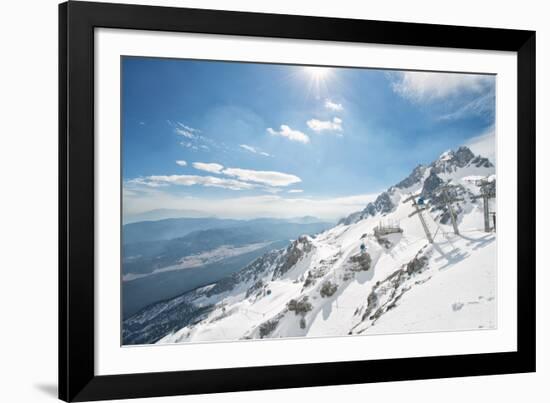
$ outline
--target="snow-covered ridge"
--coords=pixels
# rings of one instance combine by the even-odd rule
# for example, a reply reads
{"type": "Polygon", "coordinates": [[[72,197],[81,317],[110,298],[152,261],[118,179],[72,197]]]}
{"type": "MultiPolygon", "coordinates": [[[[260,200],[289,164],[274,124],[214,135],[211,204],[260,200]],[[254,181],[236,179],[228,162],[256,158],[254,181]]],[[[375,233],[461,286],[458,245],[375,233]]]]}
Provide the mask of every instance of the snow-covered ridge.
{"type": "MultiPolygon", "coordinates": [[[[380,194],[373,202],[368,204],[363,211],[354,213],[339,222],[345,224],[350,224],[369,216],[374,216],[378,214],[386,214],[392,212],[401,199],[401,195],[421,191],[424,199],[432,198],[434,190],[445,181],[454,180],[461,182],[462,177],[477,175],[484,177],[494,173],[494,166],[487,158],[474,155],[468,147],[462,146],[455,151],[449,150],[441,154],[439,158],[427,166],[420,164],[414,168],[409,176],[380,194]]],[[[433,206],[442,210],[444,205],[438,204],[433,206]]]]}
{"type": "Polygon", "coordinates": [[[354,334],[418,331],[463,330],[494,327],[496,323],[496,245],[494,233],[484,233],[482,200],[475,197],[480,191],[479,182],[471,178],[475,176],[481,178],[494,177],[494,166],[485,158],[475,155],[465,146],[448,152],[428,166],[418,165],[408,177],[382,194],[362,211],[352,215],[335,227],[313,237],[303,236],[293,242],[286,248],[269,252],[236,273],[216,283],[149,307],[124,322],[123,338],[125,344],[168,343],[288,337],[340,336],[354,334]],[[412,194],[420,194],[426,201],[425,215],[427,226],[434,238],[433,244],[428,242],[418,219],[410,202],[402,202],[412,194]],[[450,213],[441,194],[441,184],[450,184],[457,200],[453,206],[461,233],[455,236],[449,222],[450,213]],[[381,235],[374,232],[381,222],[398,224],[400,231],[381,235]]]}

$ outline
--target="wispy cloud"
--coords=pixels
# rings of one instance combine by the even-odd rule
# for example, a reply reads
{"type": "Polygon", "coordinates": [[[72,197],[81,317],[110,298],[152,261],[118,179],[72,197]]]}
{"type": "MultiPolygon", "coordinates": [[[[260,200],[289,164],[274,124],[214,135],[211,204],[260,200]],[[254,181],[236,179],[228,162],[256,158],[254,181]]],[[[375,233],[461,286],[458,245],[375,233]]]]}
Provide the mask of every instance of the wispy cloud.
{"type": "MultiPolygon", "coordinates": [[[[138,177],[127,181],[126,183],[127,187],[129,185],[135,188],[136,186],[140,188],[139,190],[143,190],[142,187],[152,188],[156,188],[166,186],[168,186],[168,183],[165,183],[157,181],[153,181],[148,178],[150,177],[138,177]]],[[[132,189],[128,189],[129,192],[132,189]]]]}
{"type": "Polygon", "coordinates": [[[212,173],[221,173],[222,169],[224,168],[223,165],[216,163],[211,163],[196,162],[192,163],[193,168],[200,170],[212,173]]]}
{"type": "Polygon", "coordinates": [[[325,108],[329,109],[329,110],[337,112],[343,111],[343,105],[340,103],[336,103],[330,100],[331,99],[326,99],[324,104],[325,108]]]}
{"type": "Polygon", "coordinates": [[[174,130],[176,133],[180,135],[189,139],[194,139],[195,137],[195,135],[187,130],[179,127],[176,127],[174,130]]]}
{"type": "Polygon", "coordinates": [[[309,136],[300,131],[292,129],[287,125],[282,124],[278,131],[268,127],[267,131],[270,135],[279,136],[285,137],[292,141],[300,142],[306,144],[310,142],[309,136]]]}
{"type": "Polygon", "coordinates": [[[439,117],[439,120],[455,120],[470,116],[472,115],[483,116],[493,119],[495,111],[495,94],[491,91],[486,94],[476,98],[462,105],[458,106],[458,108],[452,112],[443,115],[439,117]]]}
{"type": "Polygon", "coordinates": [[[187,141],[183,141],[185,142],[180,142],[180,145],[184,147],[188,148],[194,151],[198,151],[199,149],[199,147],[195,145],[191,142],[187,141]]]}
{"type": "Polygon", "coordinates": [[[287,192],[293,194],[298,193],[303,193],[303,190],[301,189],[292,189],[287,192]]]}
{"type": "Polygon", "coordinates": [[[152,187],[158,187],[170,185],[192,186],[197,185],[201,185],[207,187],[214,187],[235,190],[243,190],[252,189],[256,187],[254,184],[248,183],[233,179],[215,177],[211,176],[185,175],[151,175],[153,176],[141,177],[127,181],[130,185],[134,184],[152,187]]]}
{"type": "Polygon", "coordinates": [[[173,128],[175,133],[184,137],[188,139],[197,139],[197,134],[201,131],[197,129],[189,126],[181,122],[177,121],[175,121],[167,120],[167,123],[173,128]]]}
{"type": "Polygon", "coordinates": [[[270,154],[266,152],[261,151],[254,147],[249,145],[243,144],[241,144],[240,147],[245,150],[255,154],[257,154],[268,157],[270,156],[270,154]]]}
{"type": "Polygon", "coordinates": [[[282,187],[301,182],[301,180],[298,176],[274,171],[262,171],[237,168],[227,168],[223,170],[223,174],[230,176],[236,177],[242,181],[253,182],[276,187],[282,187]]]}
{"type": "MultiPolygon", "coordinates": [[[[226,168],[221,164],[215,163],[193,162],[192,165],[195,169],[232,178],[222,178],[210,176],[190,175],[154,175],[136,178],[126,181],[130,185],[137,185],[149,187],[158,187],[170,185],[181,185],[185,186],[200,185],[211,187],[219,187],[233,190],[254,189],[260,189],[272,193],[278,193],[280,190],[278,188],[301,182],[301,178],[295,175],[274,171],[266,171],[237,168],[226,168]]],[[[184,161],[177,161],[185,163],[177,165],[185,166],[188,164],[184,161]]]]}
{"type": "Polygon", "coordinates": [[[181,145],[194,151],[211,151],[212,148],[221,148],[221,146],[213,139],[202,134],[202,131],[178,121],[167,120],[168,125],[172,128],[174,133],[184,138],[184,141],[179,142],[181,145]]]}
{"type": "Polygon", "coordinates": [[[387,74],[394,92],[409,100],[416,102],[425,102],[434,101],[453,96],[459,95],[465,93],[480,93],[486,90],[489,84],[493,82],[493,76],[474,74],[447,73],[425,72],[394,72],[387,74]]]}
{"type": "Polygon", "coordinates": [[[195,128],[193,128],[180,122],[176,122],[178,126],[185,130],[186,130],[193,133],[197,133],[202,132],[199,129],[195,128]]]}
{"type": "Polygon", "coordinates": [[[325,131],[329,131],[342,132],[342,119],[338,118],[339,117],[335,117],[331,120],[323,121],[316,119],[307,120],[307,124],[309,128],[318,133],[324,132],[325,131]]]}
{"type": "Polygon", "coordinates": [[[176,164],[183,167],[187,166],[187,162],[184,160],[178,160],[177,159],[176,164]]]}

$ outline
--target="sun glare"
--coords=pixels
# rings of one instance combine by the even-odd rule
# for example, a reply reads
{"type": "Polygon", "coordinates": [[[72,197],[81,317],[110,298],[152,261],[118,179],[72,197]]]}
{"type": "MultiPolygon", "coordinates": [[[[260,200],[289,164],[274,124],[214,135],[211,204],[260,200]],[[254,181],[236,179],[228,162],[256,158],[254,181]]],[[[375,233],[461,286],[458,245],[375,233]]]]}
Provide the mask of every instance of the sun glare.
{"type": "Polygon", "coordinates": [[[329,80],[331,73],[331,68],[327,67],[308,66],[303,68],[305,75],[309,78],[308,87],[308,95],[313,92],[313,93],[316,98],[320,98],[324,92],[328,92],[327,83],[329,80]]]}
{"type": "Polygon", "coordinates": [[[315,80],[321,80],[325,78],[326,78],[330,71],[330,69],[325,67],[305,67],[305,70],[307,74],[309,74],[310,77],[315,80]]]}

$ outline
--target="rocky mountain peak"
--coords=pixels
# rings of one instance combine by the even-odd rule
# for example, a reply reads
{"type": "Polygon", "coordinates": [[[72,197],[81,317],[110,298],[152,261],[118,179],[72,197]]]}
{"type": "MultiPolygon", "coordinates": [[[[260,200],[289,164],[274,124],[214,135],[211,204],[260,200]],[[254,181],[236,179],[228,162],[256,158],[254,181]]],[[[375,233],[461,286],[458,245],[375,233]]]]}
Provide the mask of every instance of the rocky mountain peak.
{"type": "Polygon", "coordinates": [[[387,213],[392,211],[394,207],[393,203],[389,194],[389,190],[382,193],[376,198],[374,202],[369,203],[363,211],[362,214],[362,218],[366,217],[370,215],[372,216],[378,213],[383,213],[381,214],[387,213]]]}
{"type": "Polygon", "coordinates": [[[461,167],[465,166],[474,156],[473,152],[466,146],[461,146],[455,151],[454,156],[456,160],[459,164],[461,167]]]}
{"type": "Polygon", "coordinates": [[[465,146],[461,146],[455,151],[448,151],[444,153],[436,160],[431,164],[432,172],[439,173],[453,173],[456,169],[465,167],[468,163],[476,157],[469,148],[465,146]]]}
{"type": "Polygon", "coordinates": [[[436,173],[432,170],[429,175],[424,182],[422,189],[421,196],[424,198],[428,198],[433,194],[435,190],[441,186],[444,182],[436,173]]]}
{"type": "Polygon", "coordinates": [[[273,278],[278,278],[282,276],[289,270],[296,265],[296,263],[304,257],[304,256],[312,251],[313,247],[312,239],[308,235],[303,235],[296,240],[291,243],[286,249],[281,262],[277,266],[274,271],[273,278]]]}
{"type": "Polygon", "coordinates": [[[490,168],[495,166],[489,161],[489,159],[478,155],[473,159],[470,161],[470,165],[474,166],[478,168],[482,167],[485,168],[490,168]]]}
{"type": "Polygon", "coordinates": [[[373,216],[379,213],[384,214],[389,213],[395,209],[395,207],[392,197],[396,190],[401,190],[409,188],[415,185],[421,184],[421,195],[426,199],[438,199],[437,191],[444,181],[438,174],[447,173],[452,173],[461,168],[469,166],[477,168],[490,168],[494,165],[486,158],[481,156],[477,156],[466,146],[462,146],[457,149],[444,152],[440,157],[427,166],[422,164],[417,165],[407,177],[395,185],[380,194],[375,200],[367,205],[364,210],[352,214],[340,220],[339,224],[349,225],[369,216],[373,216]],[[425,176],[429,169],[429,176],[425,176]]]}
{"type": "Polygon", "coordinates": [[[418,164],[413,170],[409,176],[401,181],[397,184],[394,186],[401,189],[407,188],[419,182],[423,177],[426,171],[427,168],[428,167],[422,164],[418,164]]]}

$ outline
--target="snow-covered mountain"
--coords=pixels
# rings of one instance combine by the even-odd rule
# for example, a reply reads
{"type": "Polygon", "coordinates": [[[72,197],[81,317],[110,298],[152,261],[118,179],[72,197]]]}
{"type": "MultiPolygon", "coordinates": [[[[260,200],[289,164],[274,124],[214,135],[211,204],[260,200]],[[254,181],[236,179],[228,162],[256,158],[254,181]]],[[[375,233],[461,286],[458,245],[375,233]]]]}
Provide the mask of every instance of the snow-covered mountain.
{"type": "Polygon", "coordinates": [[[265,338],[386,333],[390,332],[462,330],[494,327],[496,323],[496,245],[494,233],[484,233],[483,201],[473,197],[480,193],[480,180],[488,177],[493,188],[496,184],[494,167],[488,159],[475,155],[465,146],[445,153],[428,166],[418,165],[408,177],[379,195],[377,199],[362,210],[341,220],[338,225],[313,237],[301,236],[284,249],[270,251],[239,271],[217,282],[145,308],[122,323],[124,344],[168,343],[265,338]],[[412,195],[420,195],[427,208],[423,213],[434,242],[429,244],[422,226],[411,202],[403,202],[412,195]],[[453,234],[446,198],[457,199],[453,205],[461,235],[453,234]],[[374,230],[382,226],[398,228],[402,230],[387,234],[374,230]],[[367,251],[361,251],[361,244],[365,245],[367,251]]]}

